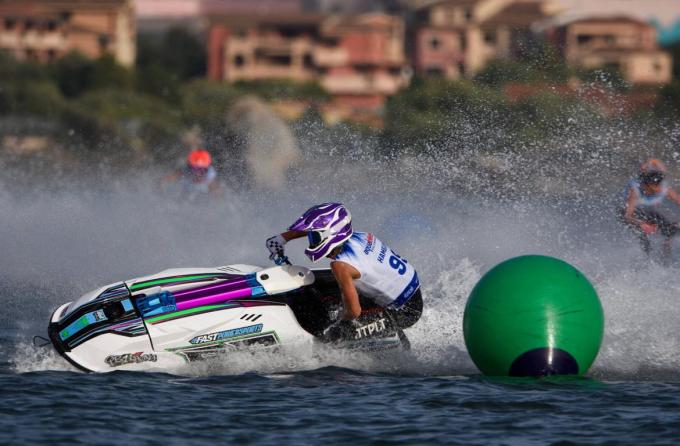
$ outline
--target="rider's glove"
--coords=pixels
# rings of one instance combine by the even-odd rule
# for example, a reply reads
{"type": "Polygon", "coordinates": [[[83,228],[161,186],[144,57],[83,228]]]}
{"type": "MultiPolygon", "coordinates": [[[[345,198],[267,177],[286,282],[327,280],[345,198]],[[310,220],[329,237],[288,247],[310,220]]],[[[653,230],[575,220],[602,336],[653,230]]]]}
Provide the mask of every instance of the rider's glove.
{"type": "Polygon", "coordinates": [[[325,343],[353,340],[355,336],[356,326],[355,322],[350,320],[338,320],[324,330],[321,338],[322,342],[327,342],[325,343]]]}
{"type": "Polygon", "coordinates": [[[275,236],[274,236],[267,239],[265,244],[270,253],[269,259],[275,261],[280,258],[284,258],[285,256],[284,247],[287,242],[285,238],[280,234],[275,236]]]}
{"type": "Polygon", "coordinates": [[[650,223],[644,222],[640,224],[640,227],[642,231],[645,235],[650,235],[656,232],[658,228],[657,225],[650,223]]]}

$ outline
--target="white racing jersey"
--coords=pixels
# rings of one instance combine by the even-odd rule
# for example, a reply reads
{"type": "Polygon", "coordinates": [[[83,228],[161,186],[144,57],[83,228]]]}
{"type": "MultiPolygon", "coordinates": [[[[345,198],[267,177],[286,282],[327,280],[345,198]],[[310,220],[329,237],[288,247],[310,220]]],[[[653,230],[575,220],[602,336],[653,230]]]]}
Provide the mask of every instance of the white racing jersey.
{"type": "Polygon", "coordinates": [[[180,181],[183,192],[188,195],[195,194],[206,194],[210,192],[210,184],[217,180],[217,173],[213,166],[209,166],[206,173],[200,181],[195,181],[188,169],[184,170],[180,181]]]}
{"type": "Polygon", "coordinates": [[[667,197],[670,189],[666,181],[661,181],[661,188],[658,193],[651,195],[646,195],[643,193],[641,184],[635,178],[628,182],[628,190],[633,190],[635,195],[636,203],[636,208],[651,208],[660,205],[667,197]]]}
{"type": "Polygon", "coordinates": [[[344,244],[340,253],[336,256],[335,261],[340,261],[351,264],[362,276],[354,281],[357,290],[362,294],[372,299],[380,306],[398,308],[410,299],[419,288],[419,280],[416,272],[412,265],[394,252],[371,233],[359,232],[354,232],[350,239],[344,244]]]}

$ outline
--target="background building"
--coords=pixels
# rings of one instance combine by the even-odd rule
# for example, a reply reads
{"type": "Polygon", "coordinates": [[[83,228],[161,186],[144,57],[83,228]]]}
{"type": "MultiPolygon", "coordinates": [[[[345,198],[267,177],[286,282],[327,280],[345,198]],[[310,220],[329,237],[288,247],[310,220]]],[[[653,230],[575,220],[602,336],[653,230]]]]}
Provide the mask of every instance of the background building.
{"type": "Polygon", "coordinates": [[[17,58],[48,62],[56,59],[71,51],[78,51],[89,57],[96,58],[104,54],[111,54],[121,65],[130,66],[135,62],[136,32],[134,10],[131,0],[51,0],[26,1],[18,0],[3,0],[0,4],[0,50],[17,58]]]}
{"type": "Polygon", "coordinates": [[[557,5],[549,1],[527,0],[445,0],[426,4],[417,9],[413,32],[412,52],[415,71],[420,74],[441,76],[452,79],[473,76],[493,58],[511,58],[526,45],[530,45],[534,37],[531,25],[554,15],[558,10],[557,5]]]}
{"type": "Polygon", "coordinates": [[[569,65],[586,69],[609,68],[618,70],[625,79],[634,84],[665,84],[670,82],[672,77],[672,58],[668,53],[659,49],[657,42],[657,31],[652,25],[638,19],[627,17],[592,17],[573,21],[559,27],[553,31],[553,37],[569,65]]]}
{"type": "Polygon", "coordinates": [[[298,14],[287,16],[255,15],[214,17],[209,36],[208,49],[208,74],[211,79],[232,82],[247,80],[289,79],[296,81],[317,81],[339,104],[364,108],[375,108],[381,106],[386,96],[393,94],[409,82],[403,73],[406,63],[404,52],[404,25],[400,18],[379,13],[345,16],[310,14],[298,14]]]}

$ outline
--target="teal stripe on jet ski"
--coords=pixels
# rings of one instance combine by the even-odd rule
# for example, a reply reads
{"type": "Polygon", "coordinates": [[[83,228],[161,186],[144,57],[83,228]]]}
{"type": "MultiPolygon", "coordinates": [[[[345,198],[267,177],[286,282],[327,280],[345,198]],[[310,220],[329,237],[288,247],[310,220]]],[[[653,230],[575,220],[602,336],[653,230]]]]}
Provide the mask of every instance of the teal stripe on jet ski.
{"type": "Polygon", "coordinates": [[[246,283],[252,290],[252,296],[255,297],[267,294],[264,288],[257,279],[257,277],[255,273],[251,274],[245,276],[246,283]]]}
{"type": "Polygon", "coordinates": [[[126,299],[121,302],[126,313],[132,310],[133,310],[133,306],[130,300],[128,299],[126,299]]]}
{"type": "Polygon", "coordinates": [[[104,321],[108,319],[104,313],[104,311],[100,309],[86,314],[82,316],[68,326],[60,332],[60,339],[65,340],[77,333],[89,325],[99,322],[104,321]]]}

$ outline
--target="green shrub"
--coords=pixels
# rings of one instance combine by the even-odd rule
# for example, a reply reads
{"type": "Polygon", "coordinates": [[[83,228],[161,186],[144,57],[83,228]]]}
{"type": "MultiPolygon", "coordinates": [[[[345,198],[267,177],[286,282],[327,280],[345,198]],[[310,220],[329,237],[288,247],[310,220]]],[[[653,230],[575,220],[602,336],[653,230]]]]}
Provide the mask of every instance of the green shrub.
{"type": "Polygon", "coordinates": [[[20,115],[34,115],[52,117],[58,117],[63,110],[65,102],[58,88],[52,83],[48,81],[30,81],[18,79],[10,81],[4,81],[0,87],[0,114],[9,115],[9,114],[20,115]]]}
{"type": "Polygon", "coordinates": [[[235,101],[243,95],[240,91],[227,84],[204,80],[197,80],[183,86],[181,91],[183,119],[188,126],[198,125],[206,129],[210,128],[213,129],[223,127],[226,114],[235,101]]]}
{"type": "Polygon", "coordinates": [[[244,93],[253,94],[267,100],[279,100],[283,99],[302,100],[326,100],[329,96],[317,82],[299,82],[283,79],[278,80],[246,81],[239,81],[235,83],[235,87],[244,93]]]}

